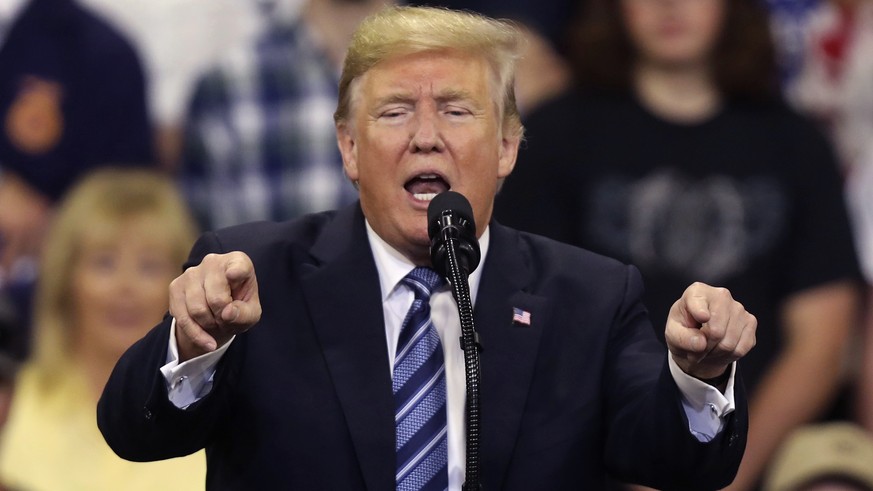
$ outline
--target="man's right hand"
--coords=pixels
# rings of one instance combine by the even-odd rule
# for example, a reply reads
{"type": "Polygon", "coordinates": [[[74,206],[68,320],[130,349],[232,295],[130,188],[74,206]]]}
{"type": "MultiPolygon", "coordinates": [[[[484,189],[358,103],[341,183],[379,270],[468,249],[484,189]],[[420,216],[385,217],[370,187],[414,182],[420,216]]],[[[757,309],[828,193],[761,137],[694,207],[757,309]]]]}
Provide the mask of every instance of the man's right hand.
{"type": "Polygon", "coordinates": [[[189,268],[169,285],[170,299],[169,311],[176,321],[176,337],[181,362],[214,350],[226,343],[235,335],[247,331],[260,319],[262,313],[254,267],[250,258],[242,252],[231,252],[224,254],[208,254],[198,266],[189,268]]]}

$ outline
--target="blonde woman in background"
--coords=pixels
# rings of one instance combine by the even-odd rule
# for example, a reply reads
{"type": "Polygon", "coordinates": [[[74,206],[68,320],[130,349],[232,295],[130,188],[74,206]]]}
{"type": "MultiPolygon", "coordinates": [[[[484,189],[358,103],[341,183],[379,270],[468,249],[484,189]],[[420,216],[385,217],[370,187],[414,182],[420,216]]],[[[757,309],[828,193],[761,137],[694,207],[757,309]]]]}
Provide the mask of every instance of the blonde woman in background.
{"type": "Polygon", "coordinates": [[[34,314],[34,352],[18,378],[14,401],[0,451],[0,472],[12,486],[30,491],[204,489],[205,477],[205,456],[201,453],[178,459],[149,463],[128,462],[116,456],[104,441],[96,426],[95,405],[114,365],[123,352],[158,322],[167,310],[167,287],[184,261],[196,235],[193,223],[172,181],[150,171],[106,169],[90,175],[71,191],[59,209],[44,248],[34,314]]]}

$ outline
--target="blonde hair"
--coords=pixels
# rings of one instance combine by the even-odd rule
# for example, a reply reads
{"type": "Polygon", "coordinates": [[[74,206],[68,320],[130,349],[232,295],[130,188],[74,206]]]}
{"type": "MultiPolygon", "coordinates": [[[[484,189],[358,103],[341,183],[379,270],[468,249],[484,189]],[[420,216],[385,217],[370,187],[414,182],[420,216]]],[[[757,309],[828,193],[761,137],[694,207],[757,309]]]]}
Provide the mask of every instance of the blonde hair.
{"type": "Polygon", "coordinates": [[[81,254],[83,238],[97,229],[116,237],[124,224],[141,217],[156,218],[167,233],[161,238],[166,240],[174,263],[182,265],[196,236],[196,226],[174,183],[167,176],[145,169],[122,169],[106,168],[88,175],[73,188],[60,204],[45,241],[40,264],[40,273],[36,291],[34,315],[35,336],[33,358],[28,364],[37,374],[45,388],[57,381],[71,359],[73,330],[72,324],[71,285],[77,257],[81,254]]]}
{"type": "Polygon", "coordinates": [[[380,62],[400,56],[431,51],[456,50],[482,56],[487,62],[493,73],[498,94],[495,101],[500,111],[504,135],[522,136],[523,130],[515,98],[514,85],[515,64],[520,55],[523,39],[518,29],[508,21],[496,20],[474,13],[429,7],[401,7],[387,8],[365,19],[354,34],[346,56],[340,81],[338,105],[334,117],[338,124],[348,120],[355,86],[354,82],[380,62]]]}

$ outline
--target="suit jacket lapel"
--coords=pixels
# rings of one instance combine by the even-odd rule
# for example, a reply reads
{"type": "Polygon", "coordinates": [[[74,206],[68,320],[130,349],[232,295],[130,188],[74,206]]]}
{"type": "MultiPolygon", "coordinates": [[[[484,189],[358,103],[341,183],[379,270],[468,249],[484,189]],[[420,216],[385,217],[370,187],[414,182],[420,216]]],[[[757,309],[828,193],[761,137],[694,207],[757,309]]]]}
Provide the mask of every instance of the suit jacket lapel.
{"type": "MultiPolygon", "coordinates": [[[[302,284],[318,338],[346,418],[367,488],[376,490],[393,489],[395,485],[394,410],[378,275],[366,235],[363,216],[358,205],[340,211],[324,229],[311,251],[316,261],[304,272],[302,284]]],[[[547,300],[523,291],[532,280],[532,273],[525,259],[525,248],[515,231],[491,223],[491,243],[478,294],[474,317],[484,348],[482,355],[482,475],[489,488],[500,489],[514,449],[538,351],[541,330],[548,324],[551,309],[547,300]],[[513,324],[512,317],[514,307],[531,313],[531,326],[513,324]]]]}
{"type": "Polygon", "coordinates": [[[312,249],[316,261],[303,276],[303,287],[317,335],[340,402],[343,408],[367,488],[375,490],[393,489],[395,485],[394,410],[378,275],[368,242],[363,216],[358,205],[340,211],[325,228],[312,249]]]}
{"type": "Polygon", "coordinates": [[[548,324],[551,309],[547,299],[524,292],[532,280],[532,272],[526,259],[526,246],[519,240],[517,232],[491,222],[491,240],[477,297],[474,318],[483,345],[482,360],[481,407],[482,441],[480,445],[483,478],[489,489],[501,489],[515,444],[537,356],[541,332],[548,324]],[[513,322],[513,307],[530,313],[530,325],[513,322]]]}

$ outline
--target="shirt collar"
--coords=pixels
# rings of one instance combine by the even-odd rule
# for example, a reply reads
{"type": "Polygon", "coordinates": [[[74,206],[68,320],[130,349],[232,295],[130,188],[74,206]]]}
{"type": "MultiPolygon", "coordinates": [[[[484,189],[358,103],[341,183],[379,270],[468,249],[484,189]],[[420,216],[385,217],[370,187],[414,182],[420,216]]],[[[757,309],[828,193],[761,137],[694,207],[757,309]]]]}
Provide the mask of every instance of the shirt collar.
{"type": "MultiPolygon", "coordinates": [[[[382,239],[372,228],[365,219],[366,228],[369,241],[379,276],[382,296],[383,303],[400,282],[415,266],[411,261],[382,239]]],[[[481,254],[480,265],[468,277],[471,299],[474,305],[481,277],[482,266],[485,262],[490,242],[490,228],[487,228],[479,240],[481,254]]]]}

